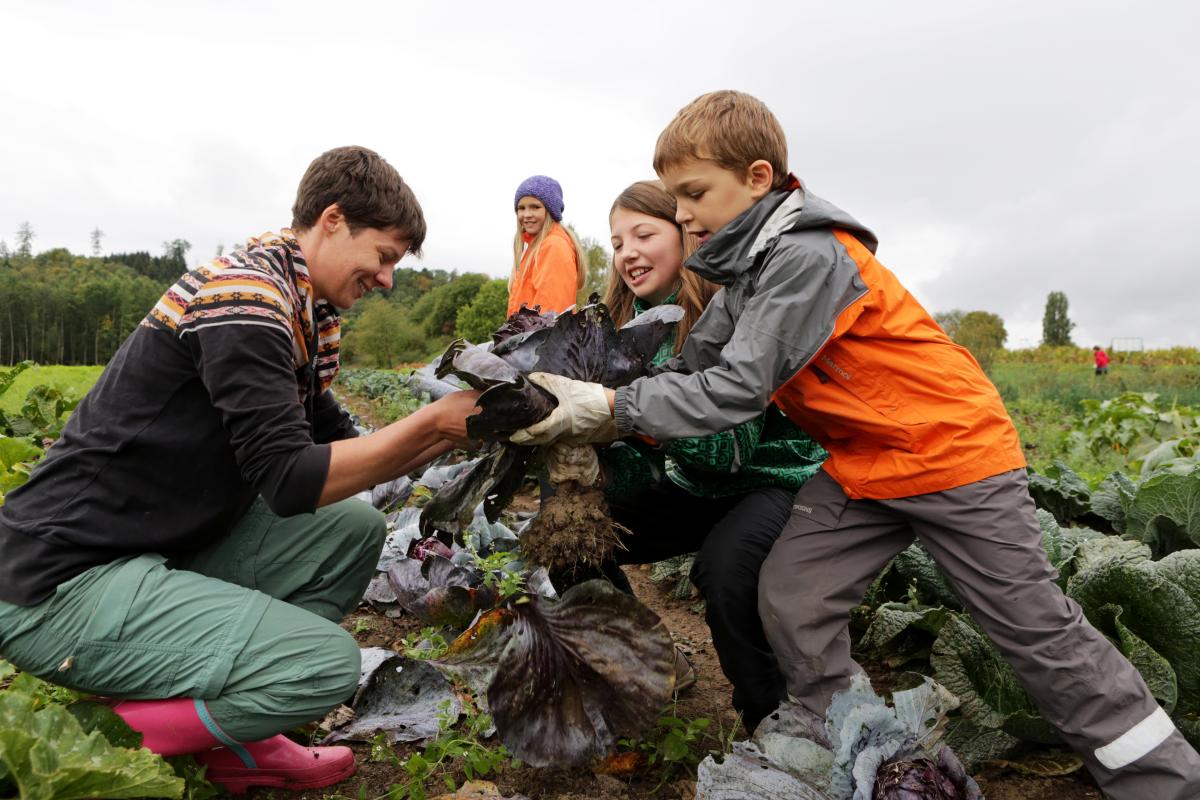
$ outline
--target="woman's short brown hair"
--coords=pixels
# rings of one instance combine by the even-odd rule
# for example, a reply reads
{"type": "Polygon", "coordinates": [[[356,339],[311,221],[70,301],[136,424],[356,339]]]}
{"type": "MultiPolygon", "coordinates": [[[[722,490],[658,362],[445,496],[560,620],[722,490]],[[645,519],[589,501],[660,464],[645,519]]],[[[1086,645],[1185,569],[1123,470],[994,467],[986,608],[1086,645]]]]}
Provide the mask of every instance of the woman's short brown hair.
{"type": "Polygon", "coordinates": [[[763,159],[772,165],[774,172],[772,188],[782,188],[787,184],[789,171],[786,137],[777,119],[764,103],[750,95],[732,90],[722,90],[700,96],[683,108],[661,133],[656,143],[653,166],[658,174],[689,159],[705,159],[713,161],[723,168],[744,176],[753,162],[763,159]]]}
{"type": "Polygon", "coordinates": [[[352,234],[363,227],[384,230],[398,229],[411,243],[408,251],[419,256],[427,228],[421,207],[411,189],[392,166],[374,151],[361,146],[346,146],[329,150],[312,161],[301,180],[293,207],[292,228],[298,232],[310,229],[328,206],[336,203],[344,215],[352,234]]]}

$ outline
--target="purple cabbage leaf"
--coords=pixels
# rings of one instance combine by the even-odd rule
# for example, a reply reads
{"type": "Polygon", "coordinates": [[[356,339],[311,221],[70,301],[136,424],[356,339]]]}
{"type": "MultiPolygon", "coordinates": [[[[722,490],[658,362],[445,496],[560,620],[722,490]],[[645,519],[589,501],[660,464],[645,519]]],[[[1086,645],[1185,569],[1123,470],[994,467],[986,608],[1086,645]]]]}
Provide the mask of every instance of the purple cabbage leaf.
{"type": "Polygon", "coordinates": [[[448,543],[452,537],[461,543],[463,533],[471,524],[477,507],[483,502],[487,522],[495,522],[504,508],[520,488],[525,472],[525,467],[534,449],[496,444],[468,469],[464,470],[445,483],[422,509],[419,522],[422,535],[426,537],[437,535],[448,543]]]}
{"type": "Polygon", "coordinates": [[[494,627],[485,635],[457,639],[441,662],[451,662],[456,670],[494,669],[485,697],[502,742],[517,757],[534,766],[566,766],[586,763],[611,751],[620,737],[635,737],[652,727],[670,697],[674,683],[672,642],[659,617],[633,597],[622,593],[603,580],[593,580],[573,586],[558,600],[528,595],[510,606],[511,619],[493,619],[494,627]]]}
{"type": "Polygon", "coordinates": [[[455,564],[441,555],[430,555],[423,560],[405,559],[393,563],[387,570],[387,577],[395,596],[395,601],[426,624],[446,626],[458,630],[466,628],[480,611],[492,608],[498,600],[496,592],[482,583],[482,577],[477,570],[455,564]]]}
{"type": "Polygon", "coordinates": [[[683,309],[673,305],[659,306],[633,319],[631,323],[618,330],[613,322],[606,306],[593,294],[587,306],[575,313],[560,315],[547,337],[541,342],[534,371],[555,373],[574,379],[600,383],[609,388],[620,387],[645,374],[662,343],[672,331],[672,324],[683,318],[683,309]]]}
{"type": "Polygon", "coordinates": [[[492,335],[493,344],[497,347],[520,336],[534,333],[552,327],[557,315],[553,312],[542,313],[540,305],[530,308],[523,304],[520,309],[509,317],[492,335]]]}
{"type": "Polygon", "coordinates": [[[385,732],[390,742],[423,741],[439,734],[443,718],[455,721],[461,713],[462,705],[447,679],[436,669],[424,661],[386,653],[367,662],[364,652],[364,668],[359,687],[350,703],[356,717],[335,729],[324,739],[326,743],[347,740],[367,741],[379,732],[385,732]]]}

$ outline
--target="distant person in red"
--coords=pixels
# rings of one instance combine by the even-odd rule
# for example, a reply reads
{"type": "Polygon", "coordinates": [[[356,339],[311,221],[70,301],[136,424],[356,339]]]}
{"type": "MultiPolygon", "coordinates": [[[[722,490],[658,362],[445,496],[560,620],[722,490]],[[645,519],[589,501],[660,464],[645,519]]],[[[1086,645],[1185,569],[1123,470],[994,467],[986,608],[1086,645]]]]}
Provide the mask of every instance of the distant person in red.
{"type": "Polygon", "coordinates": [[[1100,376],[1106,375],[1108,372],[1109,357],[1105,350],[1098,345],[1092,347],[1095,366],[1095,375],[1100,376]]]}

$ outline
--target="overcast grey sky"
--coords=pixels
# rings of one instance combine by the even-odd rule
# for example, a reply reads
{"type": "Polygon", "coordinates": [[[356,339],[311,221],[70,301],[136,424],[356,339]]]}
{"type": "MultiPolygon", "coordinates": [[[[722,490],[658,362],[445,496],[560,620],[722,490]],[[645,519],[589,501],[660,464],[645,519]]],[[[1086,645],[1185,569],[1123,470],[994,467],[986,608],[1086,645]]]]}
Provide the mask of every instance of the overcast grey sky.
{"type": "Polygon", "coordinates": [[[484,2],[58,2],[0,3],[0,237],[9,242],[24,219],[36,229],[35,250],[61,246],[88,253],[90,230],[101,227],[105,251],[158,250],[165,239],[187,238],[197,262],[252,235],[287,224],[296,183],[311,158],[334,145],[362,144],[382,152],[414,187],[430,221],[424,266],[503,275],[509,270],[515,186],[532,172],[553,175],[565,186],[565,221],[607,245],[607,210],[625,184],[651,175],[655,136],[681,106],[704,91],[732,87],[758,95],[776,112],[789,138],[791,167],[813,191],[850,212],[879,234],[880,257],[931,311],[985,309],[1005,318],[1011,347],[1037,344],[1046,293],[1065,291],[1081,345],[1142,336],[1147,346],[1200,345],[1195,232],[1200,220],[1200,4],[1192,2],[804,2],[605,2],[540,4],[484,2]]]}

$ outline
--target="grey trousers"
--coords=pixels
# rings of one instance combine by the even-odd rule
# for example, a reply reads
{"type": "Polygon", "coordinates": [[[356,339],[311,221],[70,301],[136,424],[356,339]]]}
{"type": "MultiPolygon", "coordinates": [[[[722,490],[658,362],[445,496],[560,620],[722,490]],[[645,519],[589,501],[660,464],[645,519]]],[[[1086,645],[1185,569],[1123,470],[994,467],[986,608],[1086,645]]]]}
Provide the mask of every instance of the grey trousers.
{"type": "Polygon", "coordinates": [[[875,576],[916,537],[938,563],[970,613],[1008,661],[1043,714],[1079,754],[1103,790],[1115,800],[1177,800],[1200,797],[1200,758],[1157,704],[1137,670],[1084,617],[1081,609],[1052,582],[1058,576],[1045,554],[1024,470],[1016,470],[947,491],[890,500],[851,500],[827,473],[819,473],[797,493],[790,519],[763,566],[759,586],[759,609],[767,636],[787,681],[789,694],[813,712],[824,714],[835,691],[845,688],[858,668],[851,657],[847,620],[875,576]]]}

